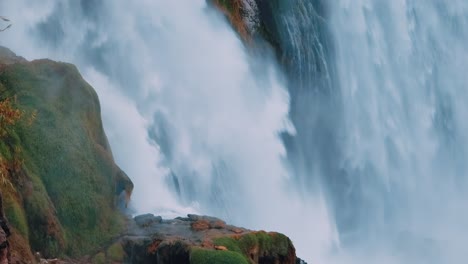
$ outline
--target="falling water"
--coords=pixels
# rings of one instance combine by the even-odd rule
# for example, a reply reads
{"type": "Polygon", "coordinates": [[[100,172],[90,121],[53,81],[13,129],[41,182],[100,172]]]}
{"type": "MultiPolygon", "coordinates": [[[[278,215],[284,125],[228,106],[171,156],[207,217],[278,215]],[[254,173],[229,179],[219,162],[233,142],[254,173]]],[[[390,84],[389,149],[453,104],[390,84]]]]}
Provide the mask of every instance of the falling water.
{"type": "Polygon", "coordinates": [[[341,169],[345,170],[351,180],[347,186],[349,193],[359,193],[359,201],[354,208],[358,224],[352,237],[380,246],[392,253],[397,263],[461,263],[468,256],[462,246],[467,242],[468,229],[465,224],[467,217],[467,167],[466,163],[468,146],[467,107],[468,77],[464,72],[468,65],[468,53],[466,46],[468,39],[468,3],[464,1],[400,1],[336,1],[330,5],[331,14],[330,27],[333,33],[336,47],[336,62],[343,104],[343,125],[344,137],[340,146],[342,152],[341,169]]]}
{"type": "Polygon", "coordinates": [[[273,26],[282,46],[281,55],[288,70],[291,107],[290,117],[297,134],[284,136],[290,163],[294,170],[294,181],[298,183],[297,192],[309,193],[323,190],[338,233],[337,247],[321,262],[332,263],[461,263],[467,256],[462,245],[466,245],[468,230],[465,224],[467,217],[467,179],[466,152],[468,148],[466,119],[468,78],[464,72],[468,65],[468,52],[465,47],[468,40],[468,3],[464,1],[364,1],[313,1],[296,0],[264,2],[264,16],[274,16],[273,26]]]}

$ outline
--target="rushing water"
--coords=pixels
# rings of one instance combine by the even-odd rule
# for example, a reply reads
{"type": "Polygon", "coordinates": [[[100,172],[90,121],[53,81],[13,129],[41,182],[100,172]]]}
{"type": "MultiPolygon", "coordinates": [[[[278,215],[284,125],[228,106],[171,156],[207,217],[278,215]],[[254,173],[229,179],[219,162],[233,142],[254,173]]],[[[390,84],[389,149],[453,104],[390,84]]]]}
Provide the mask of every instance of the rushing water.
{"type": "Polygon", "coordinates": [[[324,262],[355,263],[369,262],[388,263],[460,263],[468,256],[462,245],[466,244],[467,194],[467,107],[468,77],[464,72],[468,65],[468,52],[465,46],[468,40],[468,3],[464,1],[364,1],[311,1],[295,0],[291,1],[275,1],[270,3],[277,31],[290,72],[291,119],[297,131],[295,136],[285,136],[289,159],[295,171],[295,181],[302,187],[296,190],[314,193],[318,185],[324,190],[328,206],[337,228],[338,238],[337,248],[324,262]]]}
{"type": "Polygon", "coordinates": [[[467,217],[467,173],[468,127],[466,122],[468,106],[465,102],[468,98],[468,77],[464,72],[468,65],[468,52],[466,45],[468,38],[468,2],[464,1],[336,1],[330,5],[331,14],[330,25],[336,45],[336,64],[342,96],[344,137],[340,149],[342,153],[341,165],[351,179],[348,185],[349,193],[359,193],[355,214],[357,235],[360,239],[389,248],[400,262],[425,263],[462,263],[468,254],[459,246],[467,243],[468,228],[465,224],[467,217]]]}
{"type": "MultiPolygon", "coordinates": [[[[467,183],[468,119],[468,49],[468,2],[461,0],[347,0],[325,1],[320,0],[256,1],[270,7],[268,23],[276,28],[286,77],[282,77],[272,58],[259,58],[246,52],[240,40],[221,16],[208,8],[204,0],[139,0],[128,2],[105,0],[58,1],[0,0],[0,12],[13,20],[13,27],[0,35],[0,44],[29,59],[45,57],[75,63],[85,77],[97,90],[102,104],[104,124],[117,162],[135,182],[133,202],[136,212],[150,212],[170,216],[191,212],[216,215],[236,224],[248,227],[282,231],[291,236],[301,256],[313,263],[462,263],[468,256],[464,247],[468,241],[468,188],[467,183]]],[[[251,16],[255,16],[255,2],[249,1],[251,16]]],[[[251,17],[250,24],[259,20],[251,17]]]]}

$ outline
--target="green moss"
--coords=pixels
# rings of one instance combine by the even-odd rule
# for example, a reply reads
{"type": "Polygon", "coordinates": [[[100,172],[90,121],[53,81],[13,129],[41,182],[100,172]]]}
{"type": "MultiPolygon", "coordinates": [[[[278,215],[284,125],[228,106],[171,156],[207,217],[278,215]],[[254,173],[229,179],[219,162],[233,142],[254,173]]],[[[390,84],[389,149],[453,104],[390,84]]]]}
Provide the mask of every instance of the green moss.
{"type": "Polygon", "coordinates": [[[93,257],[92,262],[94,264],[105,264],[106,262],[106,258],[105,254],[101,252],[102,253],[99,253],[93,257]]]}
{"type": "Polygon", "coordinates": [[[11,160],[12,158],[12,156],[10,148],[3,139],[2,141],[1,139],[0,144],[0,156],[5,160],[11,160]]]}
{"type": "Polygon", "coordinates": [[[125,257],[125,252],[121,244],[121,243],[118,242],[109,247],[107,251],[107,256],[110,260],[119,262],[123,262],[125,257]]]}
{"type": "Polygon", "coordinates": [[[51,256],[59,256],[66,242],[64,237],[63,230],[55,213],[54,207],[48,197],[47,192],[40,178],[34,173],[27,171],[27,173],[30,178],[32,185],[32,190],[30,190],[30,194],[25,197],[24,207],[27,212],[29,225],[32,226],[29,239],[33,249],[41,248],[43,254],[51,256]]]}
{"type": "Polygon", "coordinates": [[[261,231],[262,232],[249,233],[239,237],[237,239],[234,237],[222,237],[214,239],[214,244],[217,246],[224,246],[230,251],[236,252],[242,254],[248,258],[252,249],[257,248],[260,255],[268,254],[275,257],[280,256],[287,256],[289,250],[292,245],[290,239],[286,236],[282,234],[278,233],[268,233],[261,231]]]}
{"type": "Polygon", "coordinates": [[[275,233],[271,235],[272,239],[272,250],[274,254],[279,255],[286,256],[288,253],[291,243],[290,239],[286,236],[282,234],[278,233],[275,233]]]}
{"type": "Polygon", "coordinates": [[[222,237],[214,239],[214,244],[217,246],[223,246],[227,248],[228,250],[240,253],[243,253],[240,247],[239,246],[239,241],[231,237],[222,237]]]}
{"type": "Polygon", "coordinates": [[[264,252],[268,252],[272,251],[273,245],[273,240],[271,236],[265,232],[262,232],[264,231],[256,233],[256,235],[258,240],[259,246],[264,252]]]}
{"type": "MultiPolygon", "coordinates": [[[[16,199],[15,199],[11,196],[7,194],[8,195],[4,195],[5,202],[5,213],[8,217],[8,219],[11,225],[23,236],[27,238],[28,238],[29,230],[28,225],[26,219],[25,213],[22,207],[16,199]]],[[[3,193],[3,188],[2,191],[3,193]]]]}
{"type": "MultiPolygon", "coordinates": [[[[8,65],[0,73],[0,85],[7,90],[6,96],[17,95],[17,107],[29,113],[37,110],[37,117],[31,125],[25,123],[17,126],[14,131],[13,144],[22,147],[22,156],[25,160],[24,167],[33,187],[27,193],[24,204],[28,217],[29,230],[34,230],[31,234],[31,242],[35,251],[48,252],[52,255],[83,255],[108,242],[123,229],[123,218],[117,210],[115,204],[117,168],[111,156],[100,118],[100,107],[96,93],[82,78],[76,68],[72,65],[44,60],[25,64],[8,65]],[[46,228],[37,226],[45,221],[46,226],[53,222],[56,229],[52,236],[46,228]]],[[[7,144],[0,143],[0,154],[5,157],[12,156],[7,144]]],[[[14,186],[20,191],[22,186],[14,186]]]]}
{"type": "Polygon", "coordinates": [[[251,249],[258,246],[258,241],[257,237],[255,233],[250,233],[243,236],[239,239],[238,244],[243,254],[248,255],[251,249]]]}
{"type": "Polygon", "coordinates": [[[191,250],[190,261],[193,264],[249,264],[245,257],[239,253],[231,251],[219,251],[196,248],[191,250]]]}

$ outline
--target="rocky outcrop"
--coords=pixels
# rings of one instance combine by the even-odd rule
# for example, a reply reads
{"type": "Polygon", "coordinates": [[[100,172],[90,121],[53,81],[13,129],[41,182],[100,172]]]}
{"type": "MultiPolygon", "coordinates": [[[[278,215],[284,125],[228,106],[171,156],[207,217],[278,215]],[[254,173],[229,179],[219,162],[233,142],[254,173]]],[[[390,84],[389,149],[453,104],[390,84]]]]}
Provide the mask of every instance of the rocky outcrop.
{"type": "Polygon", "coordinates": [[[98,263],[142,263],[165,264],[171,263],[184,264],[207,264],[224,263],[247,264],[251,263],[270,264],[295,264],[297,261],[293,244],[287,237],[279,233],[249,230],[230,225],[219,219],[213,217],[190,215],[170,220],[164,220],[160,217],[148,214],[129,220],[129,228],[125,235],[120,238],[108,248],[101,251],[91,258],[91,262],[98,263]]]}
{"type": "Polygon", "coordinates": [[[249,47],[248,51],[265,52],[264,46],[272,47],[281,62],[282,56],[282,48],[279,42],[279,37],[274,18],[272,14],[272,9],[278,9],[278,0],[206,0],[209,4],[219,11],[224,15],[245,45],[249,47]]]}
{"type": "Polygon", "coordinates": [[[72,256],[83,255],[98,248],[120,234],[124,227],[124,218],[117,208],[117,197],[123,193],[129,196],[133,188],[133,184],[127,176],[115,163],[102,126],[99,101],[96,93],[91,86],[84,81],[74,65],[46,60],[40,60],[29,62],[5,48],[0,48],[0,101],[9,100],[23,117],[0,139],[0,162],[5,169],[1,174],[0,189],[4,197],[6,214],[13,228],[12,246],[14,259],[26,261],[34,261],[31,252],[40,251],[47,258],[67,255],[72,256]]]}
{"type": "Polygon", "coordinates": [[[209,3],[214,6],[224,14],[232,26],[240,36],[244,42],[250,43],[252,40],[252,34],[251,30],[245,20],[248,18],[248,12],[243,0],[232,0],[228,1],[224,0],[208,0],[209,3]]]}

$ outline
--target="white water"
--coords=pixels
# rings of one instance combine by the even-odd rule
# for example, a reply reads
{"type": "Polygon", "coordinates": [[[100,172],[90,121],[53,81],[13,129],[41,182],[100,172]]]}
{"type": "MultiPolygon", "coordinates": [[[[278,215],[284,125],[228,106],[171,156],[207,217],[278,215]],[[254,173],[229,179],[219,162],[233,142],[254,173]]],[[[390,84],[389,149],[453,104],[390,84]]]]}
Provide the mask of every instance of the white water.
{"type": "Polygon", "coordinates": [[[359,226],[352,235],[358,253],[352,258],[348,255],[339,263],[464,263],[468,255],[464,248],[468,241],[468,229],[466,222],[468,218],[467,168],[468,132],[468,76],[465,71],[468,67],[468,1],[421,1],[399,0],[391,1],[341,0],[330,3],[331,16],[330,23],[336,50],[336,64],[343,105],[343,128],[345,135],[340,146],[343,156],[341,167],[352,175],[349,192],[361,192],[361,204],[356,204],[355,208],[359,226]]]}
{"type": "Polygon", "coordinates": [[[0,10],[14,22],[13,27],[0,36],[0,44],[29,59],[46,57],[76,64],[88,82],[94,86],[100,97],[105,128],[117,162],[135,182],[132,203],[138,213],[152,212],[166,216],[174,216],[194,212],[219,216],[232,223],[250,228],[280,231],[292,237],[301,256],[316,255],[327,247],[333,234],[333,223],[328,219],[326,207],[320,193],[313,197],[298,197],[288,183],[290,179],[283,163],[285,149],[278,136],[281,131],[294,131],[288,120],[288,95],[283,86],[281,76],[270,59],[249,57],[237,36],[221,16],[208,9],[204,0],[166,1],[65,1],[51,0],[45,1],[1,0],[0,10]],[[175,195],[171,174],[177,177],[180,196],[175,195]]]}

